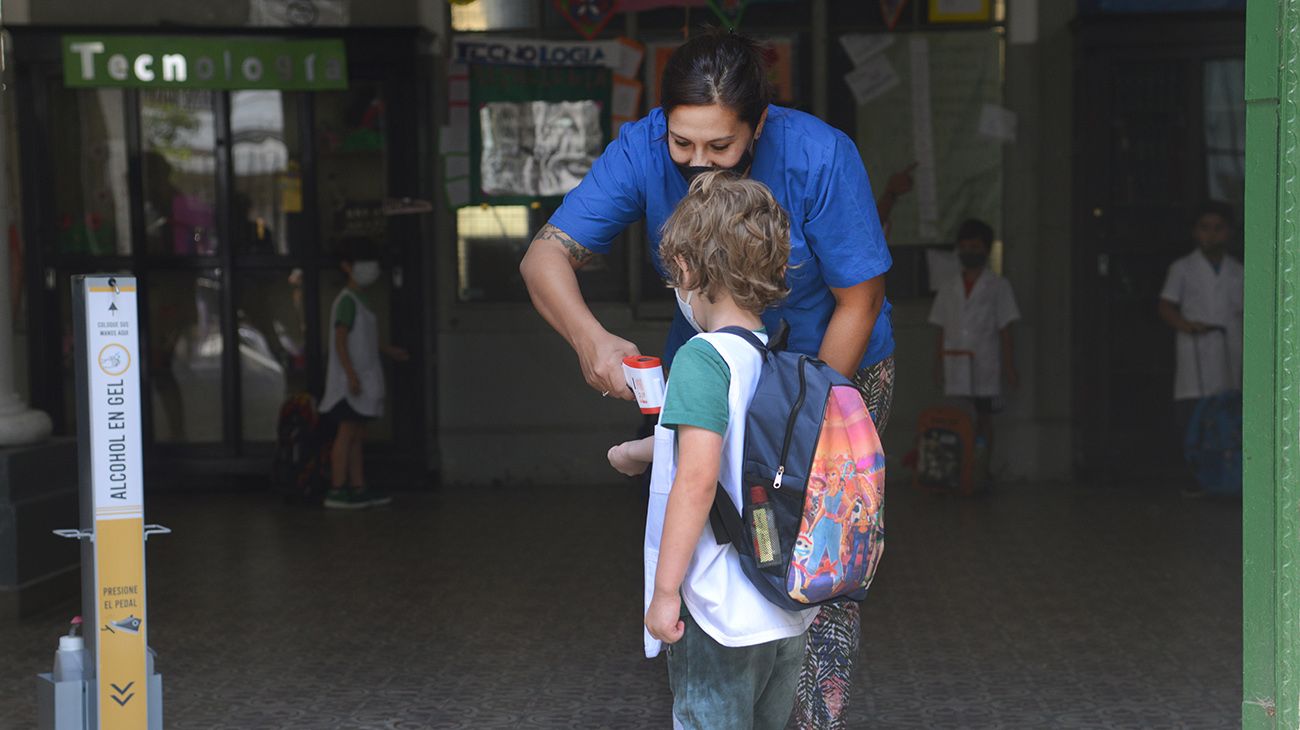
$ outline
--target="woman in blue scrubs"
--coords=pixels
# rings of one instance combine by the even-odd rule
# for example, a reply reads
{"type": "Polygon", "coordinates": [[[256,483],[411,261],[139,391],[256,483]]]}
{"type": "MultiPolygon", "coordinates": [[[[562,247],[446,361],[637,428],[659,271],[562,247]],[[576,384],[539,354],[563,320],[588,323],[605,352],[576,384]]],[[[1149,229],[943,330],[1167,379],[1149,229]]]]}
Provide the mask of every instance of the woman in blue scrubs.
{"type": "MultiPolygon", "coordinates": [[[[615,238],[630,224],[645,217],[656,269],[664,273],[657,252],[662,225],[685,194],[690,178],[708,169],[725,168],[765,183],[790,216],[789,298],[763,315],[771,332],[782,318],[790,324],[789,349],[820,357],[862,388],[879,431],[884,429],[892,399],[894,368],[890,307],[884,295],[884,275],[891,263],[867,175],[855,144],[847,136],[811,115],[770,104],[771,94],[761,50],[755,41],[739,34],[711,30],[684,43],[666,64],[661,85],[661,105],[639,121],[626,125],[534,239],[520,267],[536,309],[575,349],[587,384],[602,395],[631,399],[622,371],[622,358],[639,353],[636,345],[605,330],[583,300],[575,273],[595,255],[608,253],[615,238]]],[[[848,601],[824,607],[812,628],[796,704],[801,728],[840,728],[860,632],[858,603],[848,601]]],[[[695,332],[680,311],[675,315],[663,354],[666,363],[695,332]]]]}

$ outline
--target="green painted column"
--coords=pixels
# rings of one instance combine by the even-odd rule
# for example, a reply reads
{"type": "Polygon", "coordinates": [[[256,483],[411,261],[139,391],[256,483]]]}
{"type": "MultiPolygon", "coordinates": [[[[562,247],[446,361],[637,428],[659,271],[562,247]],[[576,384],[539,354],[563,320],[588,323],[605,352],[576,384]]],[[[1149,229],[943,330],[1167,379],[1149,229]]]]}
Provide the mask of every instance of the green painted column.
{"type": "Polygon", "coordinates": [[[1300,728],[1300,690],[1297,671],[1300,610],[1300,562],[1300,484],[1300,291],[1300,0],[1248,0],[1246,78],[1247,124],[1245,230],[1245,321],[1243,554],[1243,728],[1300,728]]]}

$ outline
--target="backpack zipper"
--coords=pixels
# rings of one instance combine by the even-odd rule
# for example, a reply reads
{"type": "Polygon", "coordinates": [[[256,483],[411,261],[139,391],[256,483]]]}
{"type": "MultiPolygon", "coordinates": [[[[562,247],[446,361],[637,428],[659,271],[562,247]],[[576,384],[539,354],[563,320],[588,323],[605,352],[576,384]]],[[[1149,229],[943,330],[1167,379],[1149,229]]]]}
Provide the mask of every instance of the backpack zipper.
{"type": "Polygon", "coordinates": [[[808,360],[808,356],[801,356],[799,360],[799,381],[800,385],[798,396],[793,406],[788,422],[780,460],[773,484],[773,489],[780,489],[785,469],[785,465],[798,414],[801,409],[806,397],[806,381],[805,368],[808,360]]]}

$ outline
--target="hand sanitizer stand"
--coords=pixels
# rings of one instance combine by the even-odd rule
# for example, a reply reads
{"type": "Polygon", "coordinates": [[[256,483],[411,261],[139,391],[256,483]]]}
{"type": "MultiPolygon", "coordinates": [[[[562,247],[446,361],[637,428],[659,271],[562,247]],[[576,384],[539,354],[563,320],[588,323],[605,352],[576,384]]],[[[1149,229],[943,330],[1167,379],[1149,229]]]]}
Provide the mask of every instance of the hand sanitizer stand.
{"type": "Polygon", "coordinates": [[[144,546],[148,535],[170,532],[159,525],[144,525],[141,444],[141,392],[136,280],[132,276],[74,276],[73,287],[80,482],[80,529],[55,531],[62,536],[80,539],[86,678],[57,681],[50,672],[36,676],[40,730],[162,730],[162,676],[156,673],[148,646],[144,546]]]}

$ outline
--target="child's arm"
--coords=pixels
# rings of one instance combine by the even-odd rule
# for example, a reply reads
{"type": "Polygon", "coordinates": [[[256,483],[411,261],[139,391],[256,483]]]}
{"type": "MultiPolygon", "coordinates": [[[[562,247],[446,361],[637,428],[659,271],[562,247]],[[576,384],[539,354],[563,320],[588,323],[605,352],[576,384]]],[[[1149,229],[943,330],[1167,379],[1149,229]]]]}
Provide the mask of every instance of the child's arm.
{"type": "Polygon", "coordinates": [[[680,589],[689,563],[702,533],[714,500],[723,447],[723,436],[707,429],[683,425],[678,427],[679,458],[677,471],[668,500],[664,522],[652,601],[645,618],[645,624],[652,636],[667,643],[676,643],[684,634],[684,624],[680,619],[680,589]]]}
{"type": "Polygon", "coordinates": [[[391,345],[381,345],[380,349],[382,353],[388,356],[396,362],[405,362],[409,360],[409,353],[403,348],[391,345]]]}
{"type": "Polygon", "coordinates": [[[1015,365],[1014,350],[1014,344],[1010,326],[1009,324],[1000,330],[1002,351],[1002,362],[1005,378],[1008,385],[1013,388],[1018,387],[1019,381],[1018,372],[1015,365]]]}
{"type": "Polygon", "coordinates": [[[335,341],[336,351],[347,378],[349,392],[355,395],[361,394],[361,384],[350,359],[347,342],[350,328],[346,325],[340,323],[335,325],[335,341]]]}
{"type": "Polygon", "coordinates": [[[1179,332],[1190,333],[1197,333],[1206,331],[1208,326],[1203,323],[1189,320],[1183,317],[1177,304],[1162,297],[1158,304],[1158,315],[1170,326],[1179,332]]]}
{"type": "Polygon", "coordinates": [[[653,435],[639,440],[623,442],[612,447],[607,453],[607,457],[612,467],[618,472],[627,476],[637,476],[643,473],[648,465],[653,461],[653,452],[654,448],[653,435]]]}

